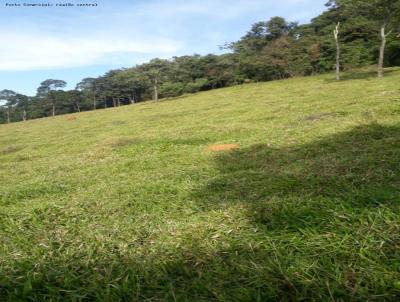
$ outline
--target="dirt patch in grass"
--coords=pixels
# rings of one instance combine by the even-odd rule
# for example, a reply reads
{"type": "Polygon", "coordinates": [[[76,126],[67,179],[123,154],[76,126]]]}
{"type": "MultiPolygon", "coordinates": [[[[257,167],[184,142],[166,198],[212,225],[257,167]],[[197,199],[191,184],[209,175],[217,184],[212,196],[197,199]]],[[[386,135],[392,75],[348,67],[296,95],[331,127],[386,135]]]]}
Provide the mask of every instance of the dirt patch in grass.
{"type": "Polygon", "coordinates": [[[238,144],[223,144],[219,145],[215,145],[208,147],[208,150],[213,151],[224,151],[228,150],[237,149],[240,147],[238,144]]]}
{"type": "Polygon", "coordinates": [[[173,139],[167,141],[170,143],[172,143],[175,145],[189,145],[193,146],[206,144],[210,141],[208,139],[198,138],[181,138],[177,139],[173,139]]]}
{"type": "Polygon", "coordinates": [[[316,121],[321,120],[325,118],[334,117],[346,116],[349,114],[346,112],[328,112],[324,113],[316,113],[308,116],[303,119],[306,121],[316,121]]]}
{"type": "Polygon", "coordinates": [[[139,141],[135,139],[131,138],[123,137],[116,137],[112,138],[109,138],[102,141],[95,145],[89,150],[85,154],[82,158],[82,163],[104,163],[110,161],[115,157],[115,153],[112,151],[116,151],[123,147],[139,143],[139,141]]]}
{"type": "Polygon", "coordinates": [[[112,148],[116,148],[125,146],[137,143],[138,141],[134,139],[130,138],[112,138],[105,140],[103,145],[106,146],[108,146],[112,148]]]}
{"type": "Polygon", "coordinates": [[[1,152],[0,153],[5,154],[7,154],[17,152],[23,149],[25,147],[21,146],[6,146],[5,148],[1,149],[1,152]]]}
{"type": "Polygon", "coordinates": [[[115,125],[124,125],[128,123],[126,121],[122,121],[116,120],[118,121],[113,121],[112,124],[115,125]]]}

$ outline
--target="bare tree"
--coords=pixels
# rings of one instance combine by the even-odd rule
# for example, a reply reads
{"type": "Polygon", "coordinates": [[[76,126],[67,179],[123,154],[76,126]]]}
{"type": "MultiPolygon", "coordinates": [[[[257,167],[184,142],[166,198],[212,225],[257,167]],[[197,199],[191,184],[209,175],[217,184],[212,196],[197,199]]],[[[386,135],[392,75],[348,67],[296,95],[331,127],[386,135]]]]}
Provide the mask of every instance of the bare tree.
{"type": "Polygon", "coordinates": [[[336,46],[336,79],[339,80],[340,80],[340,56],[341,52],[339,40],[339,36],[340,22],[338,22],[334,30],[334,35],[336,46]]]}
{"type": "Polygon", "coordinates": [[[156,75],[158,74],[154,75],[153,82],[153,97],[154,101],[158,102],[158,75],[156,75]]]}
{"type": "Polygon", "coordinates": [[[381,78],[383,77],[384,69],[384,62],[385,50],[387,41],[387,37],[392,33],[392,30],[386,33],[386,28],[387,24],[386,22],[381,26],[380,33],[381,39],[381,43],[379,51],[378,73],[378,77],[381,78]]]}

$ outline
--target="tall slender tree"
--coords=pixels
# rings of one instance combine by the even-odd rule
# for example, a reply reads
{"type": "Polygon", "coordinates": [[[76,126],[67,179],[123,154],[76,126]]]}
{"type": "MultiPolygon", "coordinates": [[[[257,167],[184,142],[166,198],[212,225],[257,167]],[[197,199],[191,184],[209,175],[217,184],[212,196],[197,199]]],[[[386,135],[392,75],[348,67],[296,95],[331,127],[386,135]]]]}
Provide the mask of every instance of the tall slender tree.
{"type": "Polygon", "coordinates": [[[49,79],[42,82],[37,90],[37,95],[40,97],[46,98],[50,101],[52,109],[52,116],[54,117],[56,114],[56,93],[55,93],[59,88],[63,88],[65,87],[67,83],[66,82],[62,80],[53,79],[49,79]]]}
{"type": "Polygon", "coordinates": [[[92,99],[93,109],[94,110],[96,110],[97,106],[97,96],[98,90],[96,84],[96,79],[94,78],[84,78],[82,81],[77,84],[75,89],[84,93],[87,97],[92,99]]]}
{"type": "Polygon", "coordinates": [[[336,73],[336,79],[339,80],[340,80],[340,54],[341,48],[340,50],[339,36],[340,22],[338,22],[335,27],[334,32],[334,36],[336,47],[336,69],[335,67],[336,73]]]}

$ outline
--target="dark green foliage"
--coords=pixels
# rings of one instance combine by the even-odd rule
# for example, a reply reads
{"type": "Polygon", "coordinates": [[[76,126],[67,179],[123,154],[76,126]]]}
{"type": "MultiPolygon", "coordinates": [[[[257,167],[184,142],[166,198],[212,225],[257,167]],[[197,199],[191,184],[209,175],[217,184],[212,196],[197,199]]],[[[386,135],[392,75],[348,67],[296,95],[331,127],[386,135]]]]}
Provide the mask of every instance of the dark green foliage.
{"type": "Polygon", "coordinates": [[[184,83],[176,82],[165,82],[160,88],[160,93],[162,97],[173,97],[177,96],[182,95],[185,89],[185,87],[184,83]]]}

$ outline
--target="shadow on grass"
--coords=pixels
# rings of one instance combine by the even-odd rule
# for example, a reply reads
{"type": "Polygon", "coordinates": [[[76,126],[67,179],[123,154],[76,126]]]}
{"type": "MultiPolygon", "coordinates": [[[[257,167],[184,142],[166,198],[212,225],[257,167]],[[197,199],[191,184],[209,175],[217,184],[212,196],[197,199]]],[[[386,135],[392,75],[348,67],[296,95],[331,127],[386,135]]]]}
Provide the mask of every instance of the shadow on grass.
{"type": "MultiPolygon", "coordinates": [[[[347,71],[349,72],[345,72],[341,73],[341,77],[340,81],[362,80],[369,80],[377,78],[377,71],[347,71]]],[[[389,76],[393,73],[397,72],[397,70],[392,69],[388,69],[384,71],[384,76],[389,76]]],[[[334,77],[333,75],[332,78],[324,80],[329,83],[333,83],[338,82],[334,77]]]]}
{"type": "Polygon", "coordinates": [[[242,206],[250,225],[244,232],[220,238],[221,244],[213,249],[206,248],[204,242],[184,240],[179,247],[154,251],[155,247],[148,243],[148,251],[133,258],[120,253],[117,246],[109,248],[109,254],[87,256],[76,251],[67,260],[53,256],[39,264],[18,261],[12,271],[0,278],[0,293],[14,299],[49,300],[172,301],[340,301],[371,301],[396,300],[400,295],[394,284],[399,276],[398,265],[400,240],[398,233],[400,166],[400,128],[372,124],[354,128],[350,131],[334,135],[310,144],[281,148],[259,145],[218,155],[214,160],[220,174],[191,195],[203,212],[227,209],[237,205],[242,206]]]}
{"type": "Polygon", "coordinates": [[[319,197],[336,199],[347,203],[356,208],[396,204],[395,200],[399,197],[400,165],[400,128],[382,126],[377,124],[356,127],[350,131],[334,135],[311,144],[286,148],[275,148],[264,145],[258,145],[221,154],[216,156],[216,164],[220,173],[218,177],[209,182],[207,186],[195,193],[196,198],[204,208],[214,208],[234,202],[244,202],[250,205],[255,202],[269,200],[275,197],[284,198],[288,197],[315,198],[319,197]]]}
{"type": "MultiPolygon", "coordinates": [[[[220,174],[193,195],[202,209],[208,211],[227,209],[234,205],[239,205],[245,209],[249,220],[260,233],[259,240],[271,239],[276,244],[274,253],[266,247],[247,254],[251,262],[274,267],[270,272],[266,269],[264,277],[278,289],[275,296],[290,300],[313,299],[374,299],[379,296],[384,300],[395,300],[400,294],[393,283],[400,273],[396,265],[400,256],[397,247],[400,243],[396,230],[399,226],[395,221],[400,209],[400,127],[371,124],[357,127],[347,132],[336,134],[313,143],[285,148],[274,148],[263,144],[218,155],[215,161],[220,174]],[[360,252],[360,241],[365,245],[366,253],[360,252]],[[271,258],[280,259],[271,262],[271,258]]],[[[266,293],[272,289],[267,286],[261,292],[266,293]]],[[[273,297],[273,289],[264,299],[273,297]]]]}

